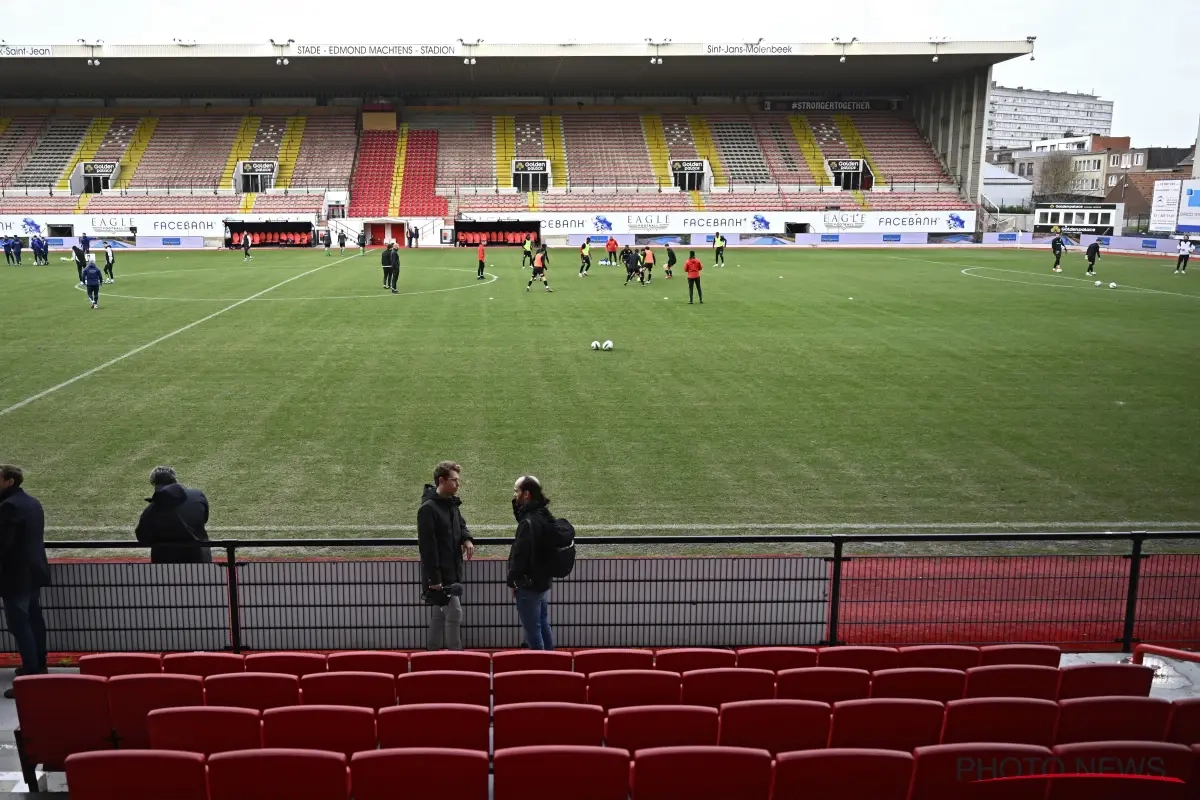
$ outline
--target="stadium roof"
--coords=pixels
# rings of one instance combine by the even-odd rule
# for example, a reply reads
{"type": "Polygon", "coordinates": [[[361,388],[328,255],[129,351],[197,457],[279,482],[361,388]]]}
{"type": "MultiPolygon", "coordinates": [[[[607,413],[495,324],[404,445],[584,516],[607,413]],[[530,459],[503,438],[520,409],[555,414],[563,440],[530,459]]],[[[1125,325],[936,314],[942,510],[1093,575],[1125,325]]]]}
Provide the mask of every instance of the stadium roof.
{"type": "Polygon", "coordinates": [[[1032,52],[1033,39],[1016,41],[842,42],[775,44],[762,42],[603,44],[496,44],[463,42],[412,44],[348,44],[306,43],[110,45],[101,42],[64,45],[0,45],[0,84],[6,99],[77,97],[291,97],[568,94],[678,95],[748,93],[794,96],[806,92],[899,93],[961,73],[987,67],[1032,52]]]}

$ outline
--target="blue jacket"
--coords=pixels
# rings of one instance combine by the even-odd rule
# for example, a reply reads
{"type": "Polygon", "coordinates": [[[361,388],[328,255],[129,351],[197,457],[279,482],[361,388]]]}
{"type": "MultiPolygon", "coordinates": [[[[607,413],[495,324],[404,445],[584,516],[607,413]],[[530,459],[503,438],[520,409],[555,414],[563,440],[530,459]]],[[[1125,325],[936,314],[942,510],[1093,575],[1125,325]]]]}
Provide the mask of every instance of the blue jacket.
{"type": "Polygon", "coordinates": [[[44,514],[41,504],[18,486],[0,494],[0,595],[7,596],[24,592],[36,587],[47,586],[50,582],[50,571],[44,546],[44,514]]]}
{"type": "Polygon", "coordinates": [[[102,280],[102,274],[100,270],[95,264],[89,263],[84,269],[82,273],[82,278],[85,284],[89,286],[97,286],[101,284],[102,280]]]}

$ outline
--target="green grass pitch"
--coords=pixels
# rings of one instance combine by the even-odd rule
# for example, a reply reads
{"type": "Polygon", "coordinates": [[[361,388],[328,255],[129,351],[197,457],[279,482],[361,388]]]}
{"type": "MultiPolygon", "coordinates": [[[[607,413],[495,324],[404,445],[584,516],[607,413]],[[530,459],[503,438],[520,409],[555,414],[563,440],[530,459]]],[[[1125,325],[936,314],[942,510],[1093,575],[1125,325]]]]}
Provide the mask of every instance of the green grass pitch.
{"type": "Polygon", "coordinates": [[[1098,265],[1101,289],[1084,279],[1085,260],[1072,250],[1055,276],[1046,251],[938,250],[730,250],[727,269],[714,269],[705,251],[704,305],[688,305],[686,277],[623,286],[624,271],[597,265],[581,280],[574,250],[552,252],[551,293],[529,291],[516,248],[489,248],[488,281],[475,280],[475,248],[404,252],[399,297],[384,291],[378,251],[343,258],[335,252],[257,250],[250,266],[235,252],[119,252],[116,284],[103,286],[101,310],[91,311],[69,263],[0,271],[0,459],[24,465],[58,538],[123,538],[138,518],[151,466],[167,462],[211,498],[213,526],[275,527],[242,536],[322,535],[412,524],[421,487],[440,458],[462,463],[464,512],[475,525],[509,523],[512,479],[528,471],[542,477],[559,511],[578,525],[797,524],[1073,524],[1200,521],[1200,276],[1174,276],[1173,261],[1105,255],[1098,265]],[[591,341],[613,339],[613,352],[592,352],[591,341]]]}

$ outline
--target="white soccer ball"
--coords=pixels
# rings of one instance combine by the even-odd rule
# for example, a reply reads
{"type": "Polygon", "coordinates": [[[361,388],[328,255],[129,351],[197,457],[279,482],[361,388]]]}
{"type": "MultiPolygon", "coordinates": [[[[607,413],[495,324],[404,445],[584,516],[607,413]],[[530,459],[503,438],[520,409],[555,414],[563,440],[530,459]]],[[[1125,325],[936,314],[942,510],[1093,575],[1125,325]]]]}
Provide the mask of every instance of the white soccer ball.
{"type": "Polygon", "coordinates": [[[1117,284],[1114,282],[1109,284],[1109,288],[1113,289],[1117,288],[1117,284]]]}
{"type": "Polygon", "coordinates": [[[1094,285],[1098,287],[1102,286],[1102,282],[1100,281],[1096,281],[1094,285]]]}
{"type": "Polygon", "coordinates": [[[602,350],[609,351],[613,349],[613,342],[610,340],[605,340],[602,345],[602,350]]]}
{"type": "Polygon", "coordinates": [[[602,347],[599,341],[593,341],[590,346],[592,350],[598,350],[602,347]]]}

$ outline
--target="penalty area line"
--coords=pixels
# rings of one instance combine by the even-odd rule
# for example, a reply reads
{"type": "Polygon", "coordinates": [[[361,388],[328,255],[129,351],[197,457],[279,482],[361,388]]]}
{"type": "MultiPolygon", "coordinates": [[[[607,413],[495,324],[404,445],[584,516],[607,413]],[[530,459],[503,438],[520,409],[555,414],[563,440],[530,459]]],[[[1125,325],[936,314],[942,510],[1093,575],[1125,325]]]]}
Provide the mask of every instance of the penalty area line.
{"type": "Polygon", "coordinates": [[[252,295],[242,299],[125,353],[29,397],[15,404],[0,410],[0,417],[7,415],[103,370],[115,365],[150,348],[266,294],[287,284],[349,259],[348,257],[309,270],[282,281],[252,295]]]}

